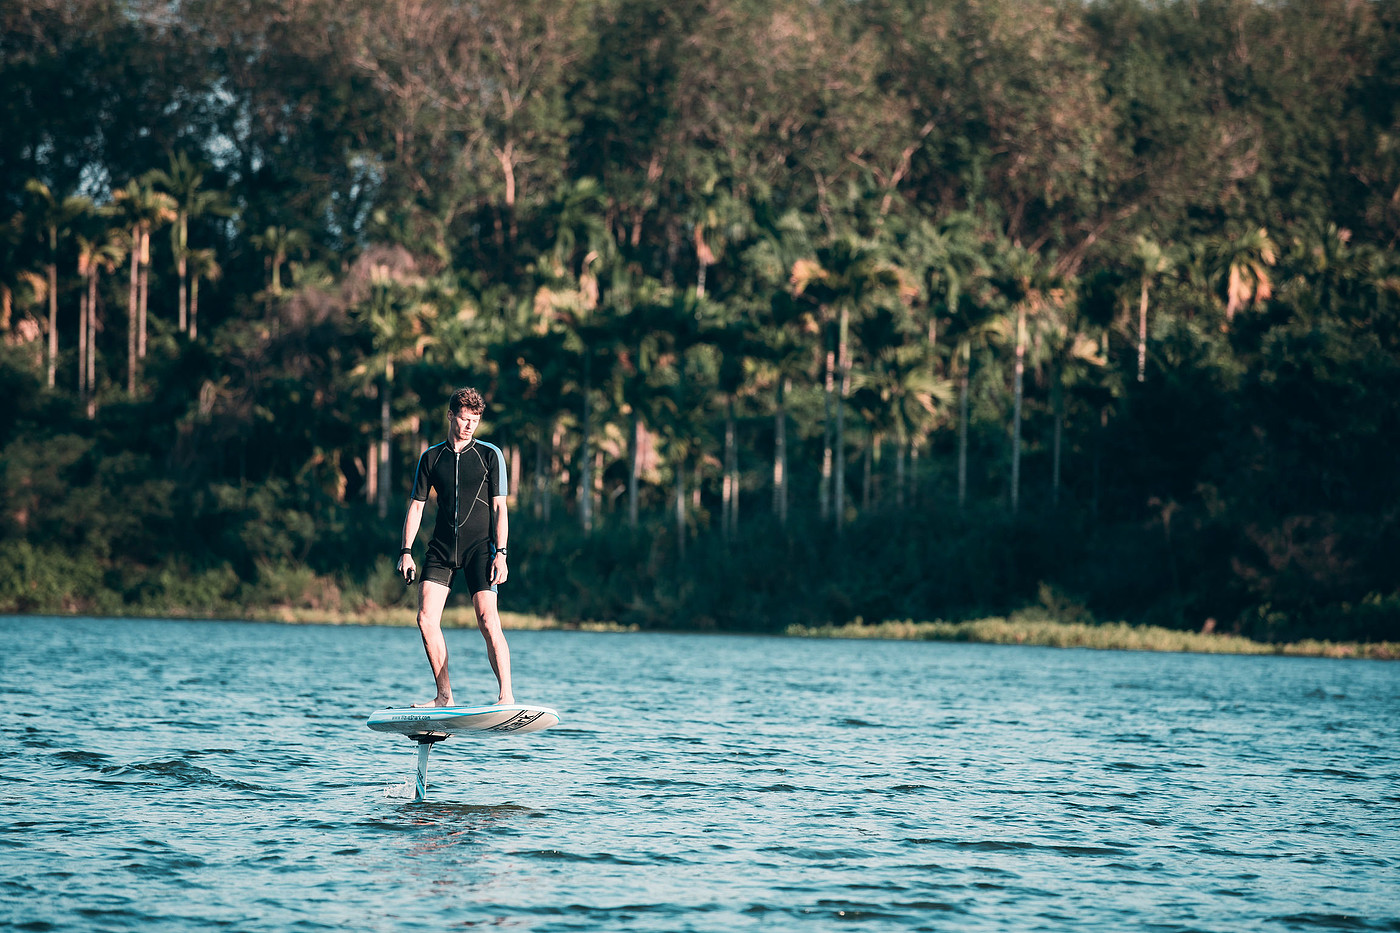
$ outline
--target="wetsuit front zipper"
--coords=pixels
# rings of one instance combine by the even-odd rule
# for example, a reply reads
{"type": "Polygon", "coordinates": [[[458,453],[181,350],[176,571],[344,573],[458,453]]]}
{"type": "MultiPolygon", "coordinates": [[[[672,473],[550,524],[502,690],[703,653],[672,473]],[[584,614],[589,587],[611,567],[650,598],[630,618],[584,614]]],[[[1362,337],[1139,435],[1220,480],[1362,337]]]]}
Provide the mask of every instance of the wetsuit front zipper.
{"type": "Polygon", "coordinates": [[[453,556],[453,566],[455,567],[459,559],[460,520],[459,521],[460,499],[460,450],[454,450],[454,505],[453,528],[454,547],[453,556]]]}

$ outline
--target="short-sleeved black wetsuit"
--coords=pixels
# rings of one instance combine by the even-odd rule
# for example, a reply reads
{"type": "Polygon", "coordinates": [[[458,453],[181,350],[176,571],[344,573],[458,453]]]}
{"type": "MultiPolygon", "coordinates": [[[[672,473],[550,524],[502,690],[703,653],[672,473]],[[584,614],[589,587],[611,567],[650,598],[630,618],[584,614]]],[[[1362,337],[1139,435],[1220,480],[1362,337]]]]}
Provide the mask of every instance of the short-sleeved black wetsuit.
{"type": "Polygon", "coordinates": [[[461,569],[472,593],[497,589],[490,581],[490,570],[495,551],[495,525],[492,499],[508,493],[505,459],[499,447],[475,438],[459,451],[454,451],[448,441],[429,448],[421,455],[416,472],[412,495],[415,500],[426,501],[430,488],[437,494],[436,520],[423,565],[422,578],[450,587],[457,569],[461,569]]]}

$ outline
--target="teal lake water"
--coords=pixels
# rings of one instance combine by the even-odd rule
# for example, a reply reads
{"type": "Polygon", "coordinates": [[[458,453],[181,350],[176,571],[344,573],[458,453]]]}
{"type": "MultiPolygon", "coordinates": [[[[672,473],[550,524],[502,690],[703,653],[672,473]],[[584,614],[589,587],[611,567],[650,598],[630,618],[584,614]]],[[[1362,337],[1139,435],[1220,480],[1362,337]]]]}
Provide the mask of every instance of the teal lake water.
{"type": "MultiPolygon", "coordinates": [[[[534,735],[457,737],[434,747],[426,802],[407,800],[417,746],[363,726],[369,711],[427,697],[432,684],[413,628],[286,626],[256,623],[0,618],[0,929],[35,931],[429,931],[486,926],[529,931],[1234,931],[1400,930],[1400,665],[1362,661],[1173,655],[967,645],[644,634],[510,632],[517,698],[558,708],[562,725],[534,735]]],[[[448,631],[458,701],[487,702],[495,687],[476,632],[448,631]]]]}

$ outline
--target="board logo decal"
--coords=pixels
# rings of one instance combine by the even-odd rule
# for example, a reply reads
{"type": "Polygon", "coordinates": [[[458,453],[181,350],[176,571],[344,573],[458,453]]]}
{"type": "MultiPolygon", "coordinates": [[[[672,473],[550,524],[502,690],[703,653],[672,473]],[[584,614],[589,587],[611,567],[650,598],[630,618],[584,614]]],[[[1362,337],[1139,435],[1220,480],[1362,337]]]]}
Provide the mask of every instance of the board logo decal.
{"type": "Polygon", "coordinates": [[[507,721],[489,729],[493,732],[512,732],[517,731],[531,724],[544,715],[542,711],[530,711],[526,710],[519,713],[507,721]]]}

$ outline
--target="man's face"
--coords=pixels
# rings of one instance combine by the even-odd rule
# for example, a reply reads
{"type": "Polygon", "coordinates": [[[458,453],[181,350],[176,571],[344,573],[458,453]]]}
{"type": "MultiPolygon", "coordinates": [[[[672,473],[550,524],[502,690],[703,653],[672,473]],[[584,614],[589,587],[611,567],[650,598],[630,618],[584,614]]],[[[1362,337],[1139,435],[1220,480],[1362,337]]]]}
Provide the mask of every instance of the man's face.
{"type": "Polygon", "coordinates": [[[455,440],[467,441],[471,439],[481,420],[482,412],[472,412],[464,408],[455,412],[449,412],[450,429],[455,440]]]}

